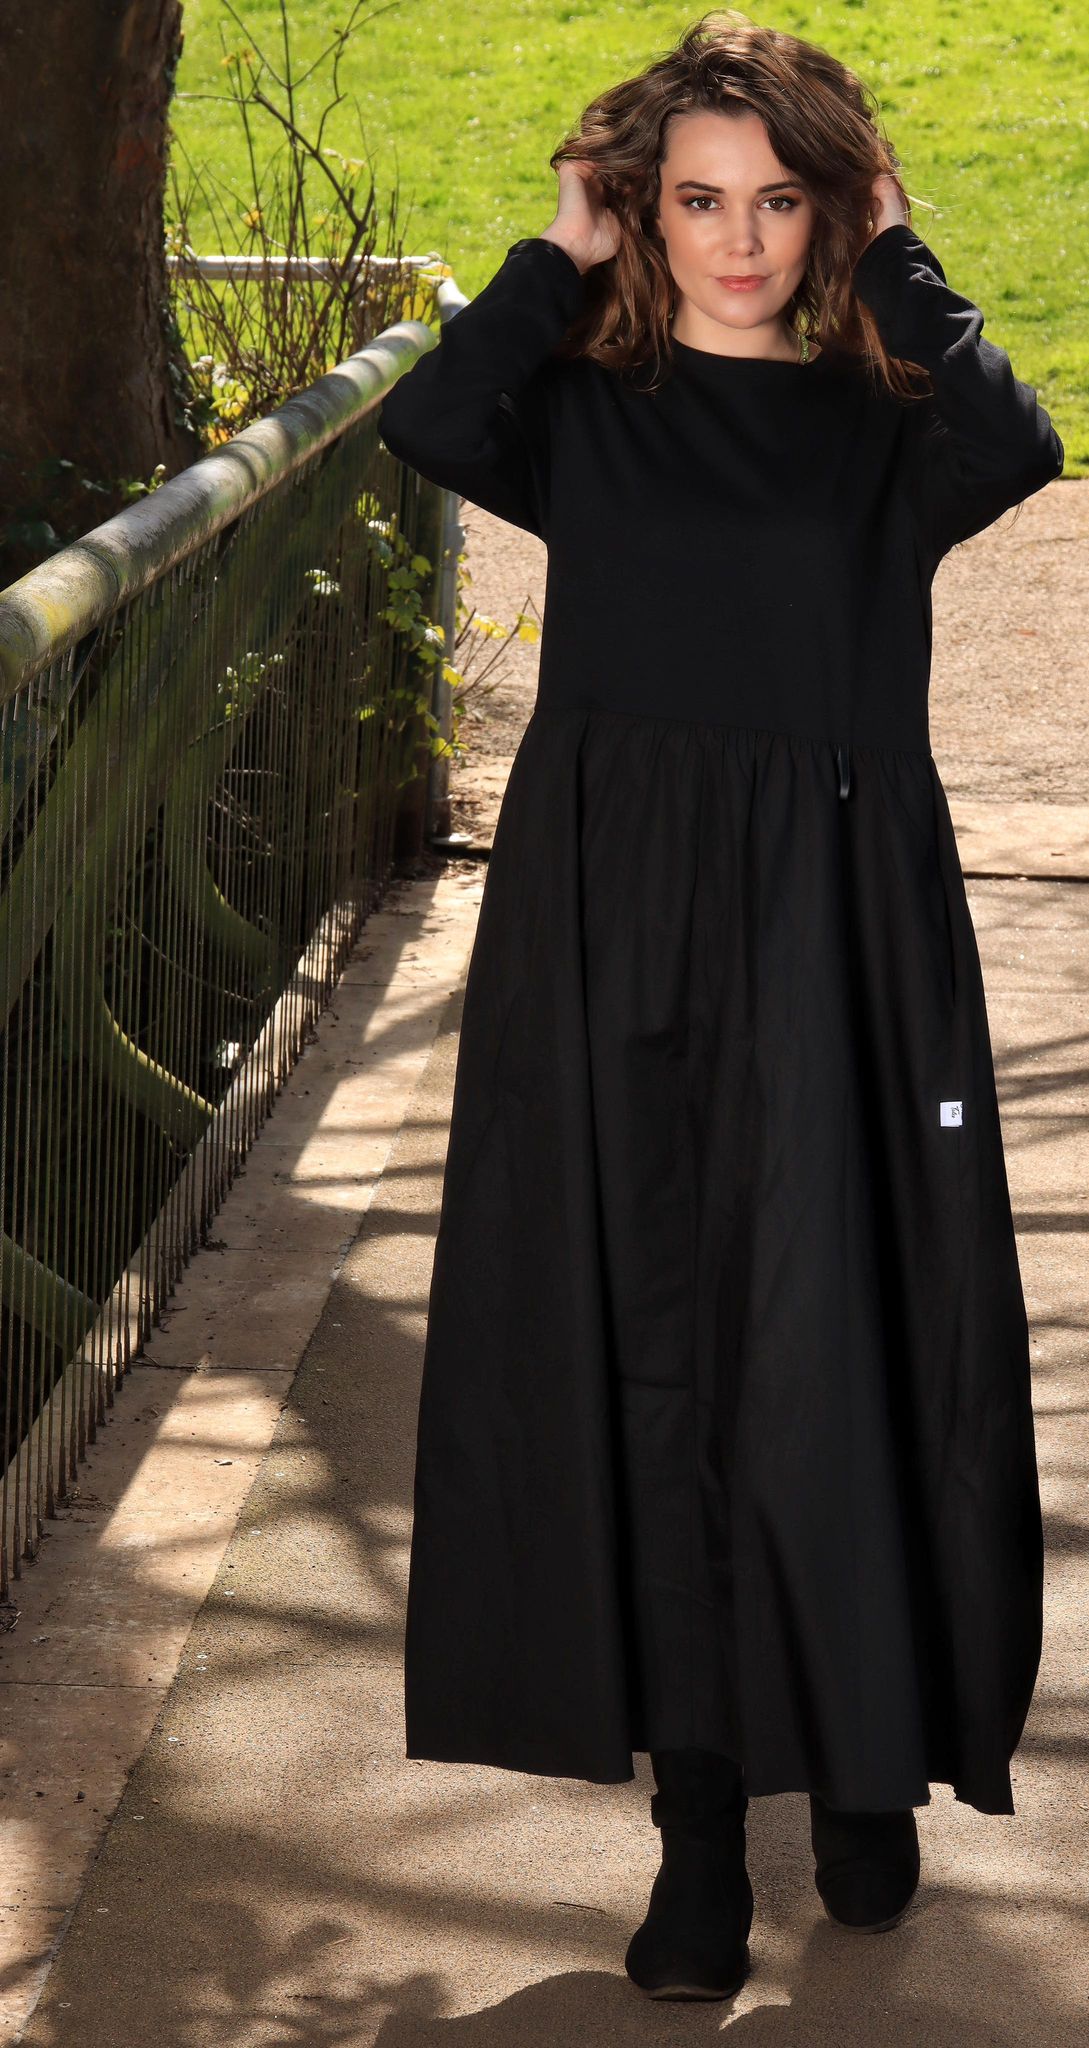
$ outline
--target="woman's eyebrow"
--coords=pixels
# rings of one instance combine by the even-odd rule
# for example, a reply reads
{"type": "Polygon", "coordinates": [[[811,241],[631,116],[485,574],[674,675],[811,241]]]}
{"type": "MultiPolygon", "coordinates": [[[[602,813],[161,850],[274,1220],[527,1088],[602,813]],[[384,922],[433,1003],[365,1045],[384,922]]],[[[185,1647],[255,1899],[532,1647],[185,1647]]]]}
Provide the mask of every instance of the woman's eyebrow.
{"type": "MultiPolygon", "coordinates": [[[[689,179],[679,182],[674,189],[678,191],[690,188],[721,195],[723,188],[701,181],[689,179]]],[[[756,196],[781,189],[786,186],[800,186],[800,180],[785,178],[757,188],[756,196]]]]}

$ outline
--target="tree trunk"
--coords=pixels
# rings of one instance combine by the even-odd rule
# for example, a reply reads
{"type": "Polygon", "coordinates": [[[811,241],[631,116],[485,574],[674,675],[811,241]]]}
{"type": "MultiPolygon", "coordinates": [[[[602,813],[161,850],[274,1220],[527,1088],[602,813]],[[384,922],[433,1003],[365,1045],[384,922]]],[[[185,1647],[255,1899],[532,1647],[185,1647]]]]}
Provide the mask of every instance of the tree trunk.
{"type": "Polygon", "coordinates": [[[200,451],[184,423],[176,394],[183,386],[180,354],[170,332],[162,221],[168,111],[182,41],[181,0],[39,0],[34,8],[6,8],[0,32],[0,180],[6,224],[0,245],[0,584],[109,515],[122,503],[121,481],[149,478],[159,463],[172,475],[200,451]]]}

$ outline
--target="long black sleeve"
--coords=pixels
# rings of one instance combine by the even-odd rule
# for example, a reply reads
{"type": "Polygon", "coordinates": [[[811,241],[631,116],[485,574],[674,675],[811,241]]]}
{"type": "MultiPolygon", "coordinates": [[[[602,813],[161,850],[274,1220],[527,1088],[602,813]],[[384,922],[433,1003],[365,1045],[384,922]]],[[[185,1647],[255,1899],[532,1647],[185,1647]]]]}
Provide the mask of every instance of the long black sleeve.
{"type": "Polygon", "coordinates": [[[855,262],[852,286],[874,316],[883,342],[893,356],[920,364],[932,378],[933,396],[905,402],[904,479],[923,542],[935,565],[951,547],[985,528],[1006,511],[1059,475],[1064,465],[1064,446],[1034,390],[1015,376],[1006,352],[981,334],[985,316],[971,301],[949,288],[938,257],[909,226],[899,222],[880,231],[855,262]]]}
{"type": "Polygon", "coordinates": [[[542,537],[547,519],[548,454],[541,380],[537,374],[578,313],[584,299],[584,278],[573,258],[556,243],[534,236],[513,243],[498,271],[476,297],[443,324],[438,344],[403,374],[385,398],[379,412],[379,432],[389,451],[429,480],[542,537]]]}

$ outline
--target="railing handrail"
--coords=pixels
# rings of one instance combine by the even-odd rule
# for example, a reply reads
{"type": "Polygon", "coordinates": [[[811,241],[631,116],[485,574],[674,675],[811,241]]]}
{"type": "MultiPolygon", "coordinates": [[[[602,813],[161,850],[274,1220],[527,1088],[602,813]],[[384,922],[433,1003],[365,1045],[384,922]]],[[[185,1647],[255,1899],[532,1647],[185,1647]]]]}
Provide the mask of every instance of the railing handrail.
{"type": "Polygon", "coordinates": [[[420,297],[392,294],[384,311],[428,315],[397,321],[295,396],[0,592],[0,689],[5,753],[0,789],[0,1097],[8,1141],[0,1156],[0,1308],[7,1385],[0,1453],[0,1599],[38,1547],[129,1367],[222,1199],[398,862],[419,856],[429,831],[449,835],[448,764],[456,670],[437,650],[455,647],[460,531],[456,496],[402,465],[380,442],[380,399],[436,343],[438,322],[465,301],[450,277],[431,275],[420,297]],[[422,609],[409,620],[390,601],[406,554],[422,609]]]}
{"type": "MultiPolygon", "coordinates": [[[[0,706],[6,702],[41,669],[102,624],[115,611],[209,539],[335,439],[381,400],[400,372],[438,340],[427,323],[412,319],[396,322],[300,394],[83,536],[0,592],[0,706]]],[[[435,292],[441,319],[465,302],[451,280],[443,279],[435,292]]]]}
{"type": "MultiPolygon", "coordinates": [[[[346,266],[336,259],[327,257],[272,257],[212,253],[205,256],[167,255],[168,267],[183,276],[204,275],[214,281],[267,275],[286,281],[297,275],[330,279],[346,275],[346,266]]],[[[357,284],[364,288],[371,272],[377,267],[398,269],[421,268],[444,261],[439,251],[404,258],[359,256],[354,266],[353,295],[357,284]]],[[[435,280],[434,291],[441,322],[469,302],[451,276],[435,280]]]]}
{"type": "Polygon", "coordinates": [[[203,275],[213,280],[227,280],[235,276],[248,277],[272,276],[281,279],[295,276],[334,279],[345,275],[349,269],[364,284],[372,271],[421,268],[444,260],[438,251],[399,258],[360,253],[348,265],[334,257],[281,257],[236,253],[215,253],[204,255],[170,252],[167,257],[168,268],[182,276],[203,275]]]}

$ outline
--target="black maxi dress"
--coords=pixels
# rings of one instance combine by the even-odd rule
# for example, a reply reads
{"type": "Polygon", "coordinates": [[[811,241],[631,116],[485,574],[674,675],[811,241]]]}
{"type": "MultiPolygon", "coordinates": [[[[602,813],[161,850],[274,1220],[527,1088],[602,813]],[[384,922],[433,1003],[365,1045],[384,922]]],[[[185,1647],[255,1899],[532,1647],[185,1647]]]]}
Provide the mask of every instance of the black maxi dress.
{"type": "Polygon", "coordinates": [[[424,1354],[404,1660],[407,1755],[611,1783],[634,1776],[632,1750],[698,1745],[742,1762],[750,1795],[814,1789],[839,1808],[926,1805],[933,1780],[983,1812],[1014,1812],[1009,1764],[1026,1719],[1041,1654],[1043,1551],[1028,1342],[979,958],[949,812],[928,736],[932,577],[945,552],[1060,474],[1064,450],[1047,414],[917,233],[898,223],[870,241],[852,277],[891,352],[930,371],[934,396],[901,402],[833,348],[803,364],[730,358],[678,343],[663,386],[552,352],[580,308],[586,280],[562,248],[529,236],[384,399],[379,430],[388,449],[425,476],[543,538],[549,553],[538,696],[509,773],[470,956],[424,1354]]]}

